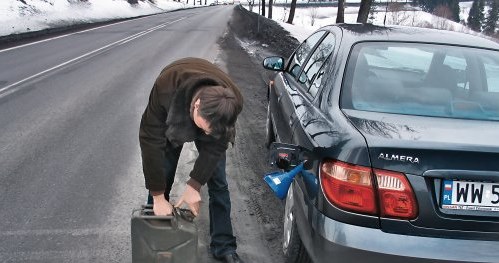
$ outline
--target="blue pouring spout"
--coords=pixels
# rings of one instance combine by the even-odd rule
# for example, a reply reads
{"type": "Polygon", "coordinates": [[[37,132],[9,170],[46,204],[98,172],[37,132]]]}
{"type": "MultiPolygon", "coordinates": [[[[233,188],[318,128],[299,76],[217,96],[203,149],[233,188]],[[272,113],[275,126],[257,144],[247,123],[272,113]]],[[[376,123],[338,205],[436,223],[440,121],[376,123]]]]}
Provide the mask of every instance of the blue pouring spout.
{"type": "Polygon", "coordinates": [[[264,179],[269,186],[277,197],[282,200],[286,197],[289,188],[296,175],[303,170],[304,163],[301,163],[291,170],[287,172],[275,172],[264,175],[264,179]]]}

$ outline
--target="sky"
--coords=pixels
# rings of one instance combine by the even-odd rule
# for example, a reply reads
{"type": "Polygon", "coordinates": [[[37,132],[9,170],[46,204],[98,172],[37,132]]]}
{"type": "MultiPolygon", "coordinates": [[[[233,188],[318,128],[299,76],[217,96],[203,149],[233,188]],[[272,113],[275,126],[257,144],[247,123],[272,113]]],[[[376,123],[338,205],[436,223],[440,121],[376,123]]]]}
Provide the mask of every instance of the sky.
{"type": "MultiPolygon", "coordinates": [[[[156,0],[156,5],[140,1],[138,5],[133,7],[123,0],[89,0],[87,4],[70,5],[68,0],[26,0],[28,7],[17,0],[0,0],[0,36],[15,34],[75,24],[83,22],[97,22],[120,18],[133,17],[173,10],[193,7],[193,0],[186,4],[186,0],[179,2],[168,0],[156,0]]],[[[293,25],[285,23],[289,12],[289,8],[274,6],[273,11],[273,19],[279,23],[296,38],[301,41],[316,29],[322,26],[335,23],[337,7],[297,8],[293,25]]],[[[423,26],[427,24],[437,25],[442,29],[466,32],[470,31],[461,24],[439,18],[419,10],[394,13],[390,12],[386,13],[384,9],[380,7],[372,23],[380,25],[384,24],[389,25],[397,24],[413,26],[423,26]]],[[[359,0],[347,0],[347,6],[345,10],[345,22],[354,23],[357,17],[358,7],[348,7],[349,1],[358,2],[359,0]]],[[[460,2],[461,10],[461,19],[466,20],[472,2],[460,2]]],[[[239,1],[248,11],[247,0],[239,1]]],[[[258,4],[251,10],[258,13],[258,4]]],[[[216,0],[207,0],[208,5],[216,0]]]]}

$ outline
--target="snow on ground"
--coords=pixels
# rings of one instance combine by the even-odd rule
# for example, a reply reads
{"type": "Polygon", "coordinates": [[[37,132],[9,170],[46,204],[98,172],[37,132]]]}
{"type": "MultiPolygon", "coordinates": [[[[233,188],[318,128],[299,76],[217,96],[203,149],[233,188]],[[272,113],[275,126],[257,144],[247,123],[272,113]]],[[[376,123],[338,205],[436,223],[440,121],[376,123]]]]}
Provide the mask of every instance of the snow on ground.
{"type": "MultiPolygon", "coordinates": [[[[291,33],[297,40],[302,41],[315,30],[326,25],[335,24],[337,13],[337,7],[319,7],[297,8],[294,15],[293,25],[286,23],[289,13],[289,7],[273,6],[273,20],[277,21],[283,28],[291,33]]],[[[377,25],[399,25],[421,27],[432,27],[440,29],[464,32],[477,35],[478,33],[472,31],[462,24],[435,16],[429,13],[416,9],[409,11],[389,12],[385,12],[385,7],[378,6],[374,15],[374,19],[369,21],[377,25]]],[[[356,0],[347,1],[347,5],[344,18],[346,23],[356,23],[358,11],[358,7],[352,6],[348,6],[348,3],[361,1],[356,0]]],[[[466,21],[472,2],[460,2],[460,19],[466,21]]],[[[258,5],[255,5],[251,11],[258,13],[258,5]]],[[[250,10],[248,5],[243,5],[246,9],[250,10]]]]}
{"type": "Polygon", "coordinates": [[[136,6],[132,6],[127,2],[122,0],[118,1],[112,0],[90,0],[86,3],[71,4],[66,0],[25,0],[26,5],[17,0],[0,0],[0,36],[36,31],[56,27],[66,26],[86,22],[98,22],[121,18],[134,17],[143,15],[159,13],[168,10],[187,8],[192,6],[184,3],[176,2],[169,0],[156,0],[156,5],[141,1],[136,6]]]}
{"type": "MultiPolygon", "coordinates": [[[[68,0],[26,0],[27,6],[16,0],[0,0],[0,36],[27,32],[82,23],[97,22],[120,18],[133,17],[166,11],[193,7],[193,0],[186,4],[187,0],[181,0],[181,2],[175,2],[171,0],[156,0],[156,5],[140,1],[138,5],[132,6],[123,0],[90,0],[84,4],[70,4],[68,0]]],[[[285,23],[289,14],[289,7],[273,6],[273,19],[300,41],[304,40],[310,33],[322,26],[336,23],[337,7],[311,7],[307,8],[297,7],[293,25],[285,23]]],[[[385,8],[378,6],[372,23],[380,25],[392,25],[397,24],[401,25],[427,27],[430,25],[442,29],[460,31],[470,33],[470,30],[461,24],[434,16],[421,10],[393,12],[385,12],[385,8]]],[[[345,23],[356,23],[358,7],[348,6],[348,3],[359,2],[361,0],[347,0],[347,6],[345,10],[345,23]]],[[[460,18],[466,21],[472,2],[460,2],[460,18]]],[[[259,12],[258,3],[253,8],[252,12],[259,12]]],[[[207,0],[206,4],[211,4],[216,0],[207,0]]],[[[248,2],[240,1],[243,6],[248,2]]],[[[288,0],[276,0],[281,3],[288,0]]],[[[245,8],[250,9],[246,4],[245,8]]],[[[298,0],[302,2],[306,0],[298,0]]]]}

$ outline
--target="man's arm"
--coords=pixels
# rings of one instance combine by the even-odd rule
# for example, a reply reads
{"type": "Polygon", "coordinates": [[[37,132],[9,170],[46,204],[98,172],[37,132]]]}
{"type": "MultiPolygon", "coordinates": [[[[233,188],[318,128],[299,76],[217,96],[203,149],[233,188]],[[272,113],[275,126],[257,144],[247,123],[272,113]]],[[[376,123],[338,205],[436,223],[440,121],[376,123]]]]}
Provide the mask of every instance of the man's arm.
{"type": "Polygon", "coordinates": [[[188,206],[195,216],[197,216],[199,212],[199,204],[201,200],[200,191],[201,186],[205,184],[213,175],[221,158],[227,149],[228,142],[221,140],[217,140],[205,141],[199,140],[195,142],[199,155],[195,162],[194,167],[190,174],[190,179],[188,180],[183,193],[175,206],[180,207],[184,202],[188,206]]]}
{"type": "Polygon", "coordinates": [[[228,147],[228,141],[225,139],[221,139],[217,140],[213,139],[214,140],[199,140],[195,142],[199,153],[199,155],[194,164],[193,170],[189,174],[190,178],[193,179],[201,185],[203,185],[212,177],[221,158],[226,151],[228,147]]]}
{"type": "Polygon", "coordinates": [[[149,189],[154,199],[154,210],[155,214],[162,215],[171,214],[172,210],[172,206],[167,202],[163,195],[166,187],[164,162],[165,162],[165,150],[167,143],[165,135],[166,126],[165,122],[167,115],[166,111],[159,101],[159,95],[156,83],[151,91],[148,104],[142,116],[140,125],[139,138],[142,155],[143,166],[146,188],[149,189]]]}

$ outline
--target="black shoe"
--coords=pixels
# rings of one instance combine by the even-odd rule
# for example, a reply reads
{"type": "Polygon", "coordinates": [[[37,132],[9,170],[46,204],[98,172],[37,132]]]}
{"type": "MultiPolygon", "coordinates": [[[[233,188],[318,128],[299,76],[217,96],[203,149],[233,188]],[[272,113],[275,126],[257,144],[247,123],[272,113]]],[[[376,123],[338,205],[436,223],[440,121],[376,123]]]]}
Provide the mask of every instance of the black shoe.
{"type": "Polygon", "coordinates": [[[221,260],[222,262],[231,263],[244,263],[244,261],[243,261],[239,258],[238,254],[234,252],[235,253],[228,254],[217,259],[221,260]]]}

